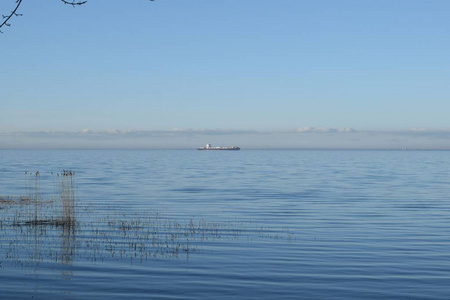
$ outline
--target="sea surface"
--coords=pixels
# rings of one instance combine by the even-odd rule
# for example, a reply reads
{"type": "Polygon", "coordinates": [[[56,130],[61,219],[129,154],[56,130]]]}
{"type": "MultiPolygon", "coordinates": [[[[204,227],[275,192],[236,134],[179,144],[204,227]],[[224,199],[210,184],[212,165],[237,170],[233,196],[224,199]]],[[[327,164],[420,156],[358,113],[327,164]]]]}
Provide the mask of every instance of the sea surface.
{"type": "Polygon", "coordinates": [[[147,151],[59,150],[35,150],[0,150],[0,299],[310,299],[450,299],[450,151],[343,151],[295,150],[245,150],[238,151],[154,150],[147,151]]]}

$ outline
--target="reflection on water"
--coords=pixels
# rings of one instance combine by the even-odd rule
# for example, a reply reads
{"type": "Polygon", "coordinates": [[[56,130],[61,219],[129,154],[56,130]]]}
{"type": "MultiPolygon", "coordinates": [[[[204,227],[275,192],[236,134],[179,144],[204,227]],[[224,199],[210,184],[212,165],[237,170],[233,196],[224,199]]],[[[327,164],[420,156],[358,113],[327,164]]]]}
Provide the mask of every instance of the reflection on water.
{"type": "MultiPolygon", "coordinates": [[[[73,276],[73,271],[71,267],[73,265],[76,247],[76,232],[75,223],[70,222],[68,225],[62,225],[61,246],[61,263],[69,268],[61,270],[63,279],[71,279],[73,276]]],[[[73,211],[73,217],[75,217],[75,213],[73,211]]]]}
{"type": "MultiPolygon", "coordinates": [[[[13,264],[38,270],[41,263],[47,261],[59,262],[70,267],[73,263],[75,253],[76,231],[77,226],[74,175],[73,171],[64,171],[53,175],[59,179],[60,189],[56,196],[49,199],[44,199],[41,194],[40,187],[42,175],[38,172],[24,172],[29,177],[28,182],[30,187],[28,196],[12,197],[0,197],[3,213],[0,221],[3,240],[9,240],[6,248],[2,242],[2,249],[6,254],[3,259],[13,264]],[[57,249],[57,240],[61,240],[60,250],[57,249]]],[[[71,276],[70,272],[63,271],[64,277],[71,276]]]]}
{"type": "Polygon", "coordinates": [[[238,153],[202,153],[191,151],[0,151],[0,219],[0,289],[2,298],[79,299],[131,298],[136,299],[361,299],[448,299],[450,274],[448,239],[450,235],[449,202],[450,152],[422,151],[242,151],[238,153]],[[77,176],[67,177],[49,172],[63,166],[77,170],[77,176]],[[42,170],[37,179],[35,172],[24,174],[24,169],[42,170]],[[72,193],[64,191],[64,186],[72,187],[69,178],[74,178],[72,193]],[[68,180],[63,187],[60,180],[68,180]]]}

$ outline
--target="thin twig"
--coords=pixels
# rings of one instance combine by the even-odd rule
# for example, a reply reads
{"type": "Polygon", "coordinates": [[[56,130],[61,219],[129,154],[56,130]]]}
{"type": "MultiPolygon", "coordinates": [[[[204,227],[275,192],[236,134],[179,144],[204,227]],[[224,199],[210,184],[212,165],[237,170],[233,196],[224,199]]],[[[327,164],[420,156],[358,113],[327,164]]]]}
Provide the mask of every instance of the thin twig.
{"type": "Polygon", "coordinates": [[[68,4],[73,6],[78,5],[82,5],[88,2],[86,1],[88,0],[84,1],[74,1],[76,0],[71,1],[61,0],[61,2],[65,3],[63,4],[68,4]]]}
{"type": "MultiPolygon", "coordinates": [[[[4,20],[0,25],[0,30],[3,26],[10,26],[10,23],[8,23],[9,19],[10,19],[14,16],[22,16],[21,14],[17,14],[16,12],[21,4],[22,2],[22,0],[16,0],[16,6],[12,12],[8,15],[3,15],[1,16],[5,19],[4,20]]],[[[0,31],[0,33],[3,33],[1,30],[0,31]]]]}
{"type": "MultiPolygon", "coordinates": [[[[2,15],[3,19],[4,19],[2,23],[0,25],[0,30],[3,26],[11,26],[11,24],[7,22],[14,16],[22,16],[22,14],[15,13],[18,9],[22,2],[22,0],[16,0],[16,5],[15,7],[9,15],[2,15]]],[[[86,4],[89,0],[60,0],[62,3],[70,5],[74,7],[86,4]]],[[[0,33],[4,33],[1,30],[0,31],[0,33]]],[[[155,0],[151,0],[149,1],[153,1],[155,0]]]]}

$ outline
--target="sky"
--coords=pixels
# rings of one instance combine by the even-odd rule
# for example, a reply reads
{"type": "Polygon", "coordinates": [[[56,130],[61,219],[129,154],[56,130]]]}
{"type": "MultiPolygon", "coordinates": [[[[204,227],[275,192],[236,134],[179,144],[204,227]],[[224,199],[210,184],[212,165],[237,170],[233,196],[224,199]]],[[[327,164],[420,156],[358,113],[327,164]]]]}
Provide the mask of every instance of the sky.
{"type": "MultiPolygon", "coordinates": [[[[450,149],[450,38],[450,0],[382,0],[372,1],[350,0],[226,0],[154,0],[89,0],[85,5],[72,7],[57,0],[24,1],[18,11],[22,16],[13,18],[0,36],[0,149],[43,148],[185,148],[204,146],[208,141],[215,145],[237,145],[243,148],[352,148],[399,149],[403,148],[450,149]]],[[[14,0],[1,0],[0,13],[6,15],[14,6],[14,0]]]]}

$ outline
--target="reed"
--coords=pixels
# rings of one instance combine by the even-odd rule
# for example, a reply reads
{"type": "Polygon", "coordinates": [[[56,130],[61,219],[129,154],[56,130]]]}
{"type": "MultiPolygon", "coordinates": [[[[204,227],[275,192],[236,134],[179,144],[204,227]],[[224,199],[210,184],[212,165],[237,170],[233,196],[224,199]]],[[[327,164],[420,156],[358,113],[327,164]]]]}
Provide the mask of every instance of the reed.
{"type": "Polygon", "coordinates": [[[62,208],[62,214],[61,223],[65,226],[74,227],[76,222],[75,213],[76,204],[75,199],[75,192],[74,177],[75,173],[71,170],[64,170],[61,177],[61,187],[60,191],[62,208]]]}
{"type": "Polygon", "coordinates": [[[42,226],[46,225],[51,226],[65,226],[69,228],[74,228],[76,224],[76,209],[77,205],[76,196],[75,172],[71,170],[63,170],[63,173],[51,173],[53,177],[58,179],[59,185],[56,196],[52,199],[43,199],[41,191],[41,174],[39,171],[35,172],[25,172],[28,177],[29,191],[28,196],[16,197],[0,197],[0,204],[7,205],[17,205],[25,207],[27,209],[16,209],[14,226],[42,226]]]}
{"type": "Polygon", "coordinates": [[[39,207],[38,209],[39,203],[39,198],[40,180],[40,173],[38,170],[35,174],[34,187],[34,224],[37,224],[39,219],[39,207]]]}
{"type": "Polygon", "coordinates": [[[220,222],[197,217],[179,218],[164,215],[160,212],[146,211],[135,213],[117,210],[113,207],[92,206],[88,205],[79,206],[76,190],[75,172],[66,169],[61,173],[51,175],[59,182],[55,199],[45,199],[46,194],[41,192],[41,182],[45,177],[37,172],[30,175],[30,193],[28,197],[0,197],[0,206],[3,210],[0,216],[0,235],[6,242],[0,244],[0,262],[11,262],[18,265],[37,264],[44,258],[70,266],[75,258],[83,260],[94,261],[126,260],[144,262],[153,258],[177,259],[181,257],[188,258],[191,253],[198,252],[218,242],[242,240],[248,243],[260,238],[293,243],[296,239],[288,227],[267,227],[264,222],[244,221],[234,221],[220,222]],[[77,211],[82,211],[84,217],[77,220],[77,211]]]}

